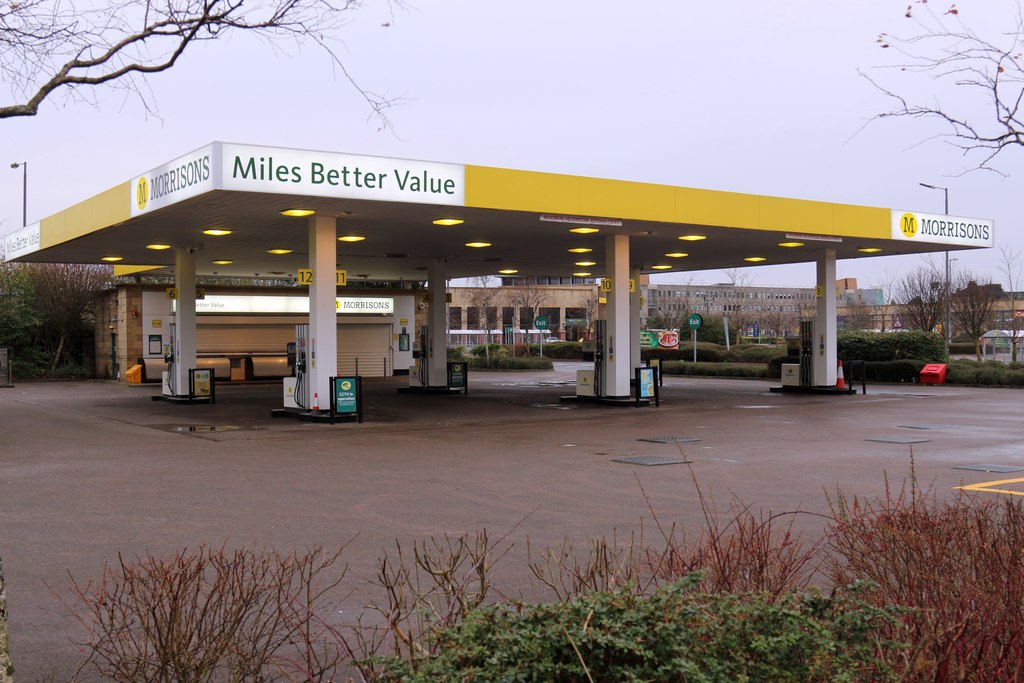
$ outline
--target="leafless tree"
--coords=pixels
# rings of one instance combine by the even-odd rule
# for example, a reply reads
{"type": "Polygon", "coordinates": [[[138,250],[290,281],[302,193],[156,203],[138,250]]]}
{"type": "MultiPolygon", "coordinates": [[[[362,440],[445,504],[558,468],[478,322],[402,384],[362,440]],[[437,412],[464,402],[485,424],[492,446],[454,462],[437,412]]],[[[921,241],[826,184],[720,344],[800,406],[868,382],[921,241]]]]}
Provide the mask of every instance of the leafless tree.
{"type": "Polygon", "coordinates": [[[1008,148],[1024,145],[1024,119],[1020,108],[1024,99],[1024,22],[1019,4],[1014,15],[1002,21],[998,33],[990,37],[981,36],[972,29],[970,19],[954,4],[944,3],[945,10],[933,10],[926,0],[913,0],[907,7],[905,14],[910,31],[905,37],[884,33],[877,40],[881,47],[899,52],[904,60],[892,69],[901,75],[922,76],[930,79],[933,92],[927,103],[913,101],[899,91],[909,90],[911,85],[887,86],[870,77],[871,82],[893,101],[893,108],[875,118],[907,118],[937,121],[946,131],[940,134],[977,161],[977,168],[996,170],[991,165],[998,155],[1008,148]]]}
{"type": "Polygon", "coordinates": [[[926,260],[925,264],[908,273],[894,283],[892,296],[895,302],[900,305],[903,313],[905,326],[912,329],[928,332],[933,330],[943,320],[944,308],[944,276],[932,262],[926,260]]]}
{"type": "Polygon", "coordinates": [[[95,303],[99,295],[111,284],[111,272],[109,267],[80,264],[46,264],[26,264],[35,298],[34,302],[42,321],[42,343],[50,361],[49,373],[63,365],[74,363],[76,350],[73,345],[83,336],[93,320],[95,303]]]}
{"type": "Polygon", "coordinates": [[[485,356],[489,362],[489,354],[491,339],[491,331],[497,327],[497,316],[496,303],[500,289],[491,286],[491,277],[474,277],[471,281],[472,289],[469,294],[468,299],[469,303],[478,309],[480,326],[485,332],[484,346],[485,350],[485,356]]]}
{"type": "Polygon", "coordinates": [[[967,271],[960,271],[954,276],[953,289],[951,297],[951,314],[959,329],[975,339],[975,350],[977,359],[981,361],[981,349],[979,339],[991,326],[996,304],[1002,297],[1001,285],[990,283],[979,284],[981,278],[967,271]]]}
{"type": "Polygon", "coordinates": [[[1022,283],[1022,251],[1003,246],[1001,250],[1000,272],[1003,276],[1007,300],[1009,305],[1009,314],[1008,326],[1002,325],[1010,334],[1011,352],[1011,361],[1017,362],[1021,338],[1024,333],[1022,329],[1022,319],[1016,316],[1016,302],[1020,295],[1020,287],[1022,283]]]}
{"type": "Polygon", "coordinates": [[[513,307],[517,326],[524,330],[525,342],[529,344],[529,330],[532,326],[540,308],[548,298],[549,292],[539,285],[531,284],[521,284],[505,288],[507,292],[506,296],[508,301],[513,307]]]}
{"type": "MultiPolygon", "coordinates": [[[[243,0],[119,0],[88,7],[65,0],[22,0],[0,4],[0,73],[12,102],[0,105],[0,119],[36,115],[42,102],[60,90],[74,98],[91,100],[95,86],[107,85],[137,94],[150,110],[144,79],[147,75],[169,70],[192,45],[241,32],[251,33],[273,44],[287,39],[299,43],[310,42],[321,47],[348,81],[356,85],[330,42],[341,27],[346,24],[351,11],[361,5],[360,0],[257,0],[252,4],[243,4],[243,0]]],[[[384,126],[388,123],[382,114],[390,101],[356,86],[384,126]]],[[[400,6],[403,0],[386,0],[400,6]]]]}
{"type": "Polygon", "coordinates": [[[749,301],[750,288],[753,278],[751,273],[746,270],[736,268],[725,271],[732,289],[726,296],[724,305],[725,317],[742,335],[743,330],[756,319],[755,312],[751,308],[749,301]]]}

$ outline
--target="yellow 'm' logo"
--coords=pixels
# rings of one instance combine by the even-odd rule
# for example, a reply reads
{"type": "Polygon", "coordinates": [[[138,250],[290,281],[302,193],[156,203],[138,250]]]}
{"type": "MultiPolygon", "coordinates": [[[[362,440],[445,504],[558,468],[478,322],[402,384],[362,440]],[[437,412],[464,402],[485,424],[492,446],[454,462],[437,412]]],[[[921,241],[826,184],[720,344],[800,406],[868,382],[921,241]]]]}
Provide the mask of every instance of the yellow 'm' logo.
{"type": "Polygon", "coordinates": [[[145,209],[147,205],[149,193],[148,186],[148,181],[145,177],[141,177],[138,182],[136,193],[136,200],[138,208],[140,211],[145,209]]]}
{"type": "Polygon", "coordinates": [[[900,223],[900,228],[903,235],[908,238],[912,238],[915,237],[918,231],[918,221],[916,216],[911,213],[906,213],[902,215],[900,223]]]}

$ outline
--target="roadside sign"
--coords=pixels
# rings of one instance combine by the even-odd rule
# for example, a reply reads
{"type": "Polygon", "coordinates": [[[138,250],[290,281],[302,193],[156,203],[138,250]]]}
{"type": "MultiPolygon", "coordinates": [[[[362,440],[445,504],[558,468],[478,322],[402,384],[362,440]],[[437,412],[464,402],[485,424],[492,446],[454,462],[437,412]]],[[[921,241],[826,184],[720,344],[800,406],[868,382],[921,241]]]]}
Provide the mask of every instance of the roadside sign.
{"type": "Polygon", "coordinates": [[[690,314],[688,321],[688,325],[690,329],[695,331],[700,329],[703,324],[703,317],[699,314],[690,314]]]}
{"type": "Polygon", "coordinates": [[[337,377],[334,382],[335,396],[335,412],[339,414],[347,414],[356,413],[358,409],[357,392],[357,378],[353,377],[337,377]]]}
{"type": "Polygon", "coordinates": [[[534,326],[539,330],[547,330],[549,326],[549,323],[547,318],[543,316],[536,316],[534,319],[534,326]]]}
{"type": "Polygon", "coordinates": [[[904,326],[901,317],[899,313],[893,313],[893,321],[892,325],[893,329],[903,329],[904,326]]]}

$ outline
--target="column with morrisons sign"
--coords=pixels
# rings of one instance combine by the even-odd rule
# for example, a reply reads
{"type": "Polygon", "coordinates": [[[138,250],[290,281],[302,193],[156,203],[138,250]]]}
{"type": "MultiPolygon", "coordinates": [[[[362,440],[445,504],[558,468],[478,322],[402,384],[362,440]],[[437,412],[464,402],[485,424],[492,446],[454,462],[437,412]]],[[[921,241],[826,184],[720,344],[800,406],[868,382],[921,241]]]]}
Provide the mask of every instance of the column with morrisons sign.
{"type": "Polygon", "coordinates": [[[137,216],[213,190],[224,190],[461,206],[465,203],[465,165],[452,164],[215,142],[139,176],[131,181],[131,216],[137,216]]]}
{"type": "Polygon", "coordinates": [[[930,214],[908,211],[892,210],[892,237],[897,240],[917,241],[958,246],[983,247],[994,247],[994,223],[989,220],[930,214]]]}

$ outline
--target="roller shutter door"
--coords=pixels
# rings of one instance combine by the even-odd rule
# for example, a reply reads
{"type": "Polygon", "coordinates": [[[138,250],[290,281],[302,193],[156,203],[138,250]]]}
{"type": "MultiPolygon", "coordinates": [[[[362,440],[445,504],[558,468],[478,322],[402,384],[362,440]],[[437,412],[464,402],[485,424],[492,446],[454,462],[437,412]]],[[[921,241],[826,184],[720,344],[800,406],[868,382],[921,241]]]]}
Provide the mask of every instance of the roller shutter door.
{"type": "Polygon", "coordinates": [[[287,343],[295,340],[295,326],[291,324],[256,324],[252,323],[236,324],[199,324],[196,331],[197,353],[214,353],[233,354],[256,353],[279,353],[283,355],[286,351],[287,343]]]}
{"type": "Polygon", "coordinates": [[[392,328],[391,324],[347,324],[338,326],[338,338],[337,371],[339,376],[357,374],[357,359],[358,361],[358,374],[364,377],[385,377],[393,374],[391,347],[392,328]]]}

